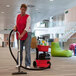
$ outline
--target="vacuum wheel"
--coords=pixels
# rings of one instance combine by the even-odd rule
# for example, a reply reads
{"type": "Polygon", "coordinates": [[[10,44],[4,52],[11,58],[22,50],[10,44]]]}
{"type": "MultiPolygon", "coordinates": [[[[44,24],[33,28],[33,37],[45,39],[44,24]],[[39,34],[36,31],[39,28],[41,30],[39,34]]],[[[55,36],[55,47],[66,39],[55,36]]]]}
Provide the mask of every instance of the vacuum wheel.
{"type": "Polygon", "coordinates": [[[51,62],[48,61],[47,64],[49,64],[48,68],[51,68],[51,62]]]}
{"type": "Polygon", "coordinates": [[[37,68],[37,64],[35,60],[33,63],[33,67],[36,68],[37,68]]]}

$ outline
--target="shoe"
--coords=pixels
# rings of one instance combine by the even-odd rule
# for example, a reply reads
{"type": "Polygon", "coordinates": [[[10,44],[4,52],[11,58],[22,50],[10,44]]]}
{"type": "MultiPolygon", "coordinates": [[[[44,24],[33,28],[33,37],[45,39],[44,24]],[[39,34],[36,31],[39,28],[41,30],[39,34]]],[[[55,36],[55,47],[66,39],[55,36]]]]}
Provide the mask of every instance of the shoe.
{"type": "Polygon", "coordinates": [[[25,67],[29,69],[30,69],[30,66],[25,67]]]}
{"type": "Polygon", "coordinates": [[[20,67],[18,66],[20,65],[16,65],[16,68],[20,67]]]}

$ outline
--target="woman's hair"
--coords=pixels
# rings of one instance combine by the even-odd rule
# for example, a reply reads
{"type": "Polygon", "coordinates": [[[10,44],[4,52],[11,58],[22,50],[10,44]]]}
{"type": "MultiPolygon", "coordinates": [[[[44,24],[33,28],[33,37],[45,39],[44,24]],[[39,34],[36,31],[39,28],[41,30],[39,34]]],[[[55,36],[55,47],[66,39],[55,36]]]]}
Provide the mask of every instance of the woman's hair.
{"type": "Polygon", "coordinates": [[[25,4],[21,4],[21,5],[20,9],[21,8],[25,7],[23,8],[27,9],[27,5],[25,4]]]}

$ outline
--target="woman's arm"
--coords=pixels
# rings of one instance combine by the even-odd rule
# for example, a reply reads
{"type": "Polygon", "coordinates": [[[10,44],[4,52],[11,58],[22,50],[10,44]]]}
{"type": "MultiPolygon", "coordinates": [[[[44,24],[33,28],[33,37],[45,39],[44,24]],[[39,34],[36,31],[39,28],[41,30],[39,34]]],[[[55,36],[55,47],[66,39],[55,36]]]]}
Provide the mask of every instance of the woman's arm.
{"type": "Polygon", "coordinates": [[[20,39],[25,35],[26,31],[25,29],[20,36],[19,34],[19,39],[20,39]]]}
{"type": "Polygon", "coordinates": [[[27,22],[25,30],[28,32],[29,32],[29,31],[31,28],[30,29],[31,25],[31,17],[29,16],[27,20],[27,22]]]}

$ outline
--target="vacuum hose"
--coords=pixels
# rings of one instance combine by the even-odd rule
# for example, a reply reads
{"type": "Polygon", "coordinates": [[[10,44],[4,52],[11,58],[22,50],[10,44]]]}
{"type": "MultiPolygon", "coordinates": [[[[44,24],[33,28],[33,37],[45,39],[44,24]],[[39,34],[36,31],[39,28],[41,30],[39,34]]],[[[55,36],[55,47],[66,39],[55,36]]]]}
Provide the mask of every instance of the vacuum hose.
{"type": "Polygon", "coordinates": [[[11,48],[11,41],[10,43],[11,39],[10,41],[11,36],[14,31],[12,29],[9,35],[9,48],[11,55],[16,63],[17,64],[18,64],[17,60],[14,55],[11,48]]]}

